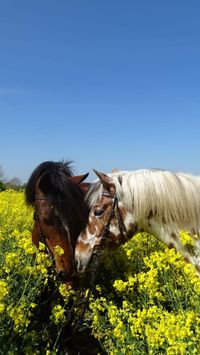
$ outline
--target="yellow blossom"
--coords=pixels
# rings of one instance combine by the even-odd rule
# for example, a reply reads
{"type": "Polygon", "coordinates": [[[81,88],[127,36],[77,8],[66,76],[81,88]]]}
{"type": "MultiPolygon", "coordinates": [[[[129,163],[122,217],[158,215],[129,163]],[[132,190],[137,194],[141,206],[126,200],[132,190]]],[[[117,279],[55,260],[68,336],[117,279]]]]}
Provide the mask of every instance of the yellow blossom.
{"type": "Polygon", "coordinates": [[[0,280],[0,300],[1,302],[8,293],[8,286],[6,282],[2,280],[0,280]]]}
{"type": "Polygon", "coordinates": [[[65,319],[65,312],[64,308],[61,307],[61,305],[57,305],[53,307],[52,312],[51,318],[55,324],[64,323],[65,319]]]}
{"type": "Polygon", "coordinates": [[[74,295],[75,293],[71,286],[72,285],[66,284],[61,284],[59,287],[59,291],[66,303],[68,301],[70,296],[74,295]]]}
{"type": "Polygon", "coordinates": [[[0,314],[4,311],[5,307],[5,305],[4,304],[0,302],[0,314]]]}
{"type": "Polygon", "coordinates": [[[16,332],[20,332],[25,329],[28,325],[30,321],[27,317],[23,308],[24,307],[18,306],[10,306],[7,308],[10,318],[13,320],[14,324],[14,328],[16,332]]]}
{"type": "Polygon", "coordinates": [[[60,256],[63,255],[64,255],[64,250],[58,245],[54,248],[56,253],[56,254],[60,256]]]}
{"type": "Polygon", "coordinates": [[[192,237],[189,233],[184,231],[180,231],[179,236],[180,234],[180,239],[184,247],[185,246],[189,245],[193,247],[195,246],[194,236],[192,239],[192,237]]]}

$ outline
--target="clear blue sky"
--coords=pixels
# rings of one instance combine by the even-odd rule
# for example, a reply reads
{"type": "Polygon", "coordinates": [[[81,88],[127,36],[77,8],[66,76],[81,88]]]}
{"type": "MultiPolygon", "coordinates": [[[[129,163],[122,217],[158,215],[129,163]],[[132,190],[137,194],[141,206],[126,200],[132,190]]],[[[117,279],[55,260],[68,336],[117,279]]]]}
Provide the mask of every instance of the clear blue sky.
{"type": "Polygon", "coordinates": [[[73,159],[76,173],[92,172],[92,168],[107,172],[116,167],[124,170],[153,167],[200,174],[200,0],[187,1],[183,0],[75,0],[1,0],[0,5],[0,163],[7,177],[11,178],[15,176],[25,182],[37,164],[47,160],[73,159]]]}

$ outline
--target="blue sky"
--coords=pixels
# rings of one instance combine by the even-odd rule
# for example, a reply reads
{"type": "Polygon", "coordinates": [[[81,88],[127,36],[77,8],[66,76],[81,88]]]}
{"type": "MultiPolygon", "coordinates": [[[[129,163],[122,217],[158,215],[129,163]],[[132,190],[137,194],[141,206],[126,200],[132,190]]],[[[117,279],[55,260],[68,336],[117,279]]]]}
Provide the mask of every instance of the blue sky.
{"type": "MultiPolygon", "coordinates": [[[[74,161],[75,173],[80,174],[95,169],[107,172],[116,167],[125,170],[131,170],[150,167],[189,172],[200,175],[200,2],[196,0],[189,1],[131,0],[58,0],[1,0],[0,6],[0,164],[8,178],[17,177],[25,182],[33,170],[38,164],[46,160],[70,159],[74,161]]],[[[91,180],[95,176],[91,172],[91,180]]]]}

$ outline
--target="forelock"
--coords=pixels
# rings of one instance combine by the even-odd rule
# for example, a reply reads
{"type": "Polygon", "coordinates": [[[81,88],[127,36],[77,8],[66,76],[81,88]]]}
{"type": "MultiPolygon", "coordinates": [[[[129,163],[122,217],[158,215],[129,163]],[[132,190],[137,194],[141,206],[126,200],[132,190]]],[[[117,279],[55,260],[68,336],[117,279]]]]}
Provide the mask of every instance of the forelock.
{"type": "Polygon", "coordinates": [[[85,197],[85,200],[87,204],[89,207],[90,209],[93,206],[102,195],[102,191],[103,189],[102,185],[100,181],[97,181],[90,186],[88,191],[85,197]]]}

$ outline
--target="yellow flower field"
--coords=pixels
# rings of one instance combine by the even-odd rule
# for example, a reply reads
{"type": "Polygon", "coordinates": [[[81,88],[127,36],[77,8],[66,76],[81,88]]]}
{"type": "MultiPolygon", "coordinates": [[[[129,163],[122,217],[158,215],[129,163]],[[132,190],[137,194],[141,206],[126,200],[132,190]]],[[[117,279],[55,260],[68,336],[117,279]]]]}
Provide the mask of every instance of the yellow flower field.
{"type": "MultiPolygon", "coordinates": [[[[114,252],[106,256],[99,270],[96,281],[97,285],[90,300],[85,316],[83,328],[91,332],[99,342],[102,353],[113,354],[148,354],[187,355],[200,353],[200,280],[193,266],[185,263],[181,256],[172,249],[167,248],[153,237],[143,232],[114,252]]],[[[42,243],[38,252],[31,242],[32,219],[33,211],[25,205],[23,192],[17,192],[9,190],[0,193],[0,261],[1,265],[0,278],[0,354],[64,354],[66,350],[64,341],[69,331],[65,324],[67,319],[69,298],[75,297],[76,293],[66,289],[65,285],[59,284],[48,256],[44,253],[42,243]],[[32,257],[36,252],[36,258],[32,257]]],[[[183,243],[190,244],[190,236],[185,232],[181,232],[181,239],[183,243]]],[[[92,349],[88,347],[88,354],[93,354],[92,349]]],[[[61,252],[58,247],[57,253],[61,252]]]]}

